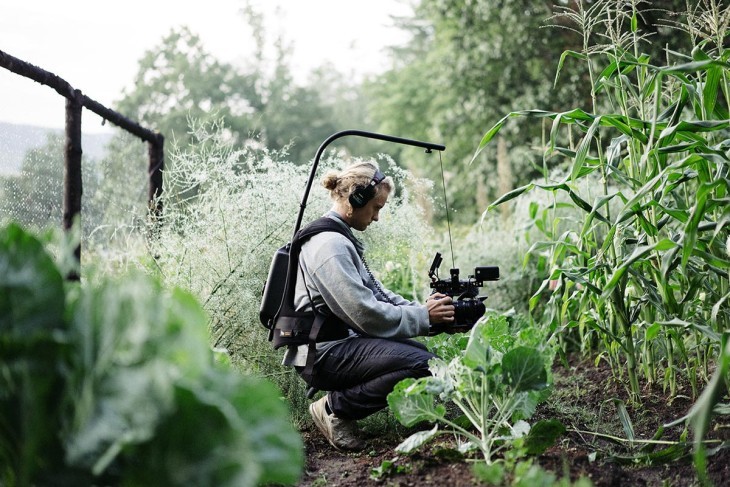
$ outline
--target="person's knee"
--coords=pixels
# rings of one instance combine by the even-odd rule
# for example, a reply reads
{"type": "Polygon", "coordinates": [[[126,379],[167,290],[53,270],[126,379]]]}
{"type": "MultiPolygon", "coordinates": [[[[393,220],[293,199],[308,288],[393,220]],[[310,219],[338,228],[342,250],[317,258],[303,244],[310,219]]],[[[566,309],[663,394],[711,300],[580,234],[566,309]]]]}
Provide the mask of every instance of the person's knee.
{"type": "Polygon", "coordinates": [[[414,378],[425,377],[431,375],[429,365],[429,361],[437,356],[429,352],[425,352],[420,354],[414,362],[413,366],[414,378]]]}

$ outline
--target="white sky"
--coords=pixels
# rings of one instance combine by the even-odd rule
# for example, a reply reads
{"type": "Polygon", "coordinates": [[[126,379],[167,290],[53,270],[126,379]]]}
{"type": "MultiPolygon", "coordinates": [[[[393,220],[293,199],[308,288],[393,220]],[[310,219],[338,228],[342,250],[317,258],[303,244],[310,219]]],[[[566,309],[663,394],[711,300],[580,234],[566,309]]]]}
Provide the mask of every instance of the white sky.
{"type": "MultiPolygon", "coordinates": [[[[244,0],[0,0],[0,51],[54,73],[91,98],[110,108],[121,96],[122,90],[130,85],[145,51],[157,46],[173,27],[187,25],[193,33],[199,35],[207,51],[223,62],[241,63],[253,51],[250,31],[240,11],[245,4],[244,0]]],[[[402,43],[405,34],[392,26],[391,15],[407,15],[410,11],[407,0],[251,0],[252,4],[264,12],[267,37],[273,39],[278,31],[293,45],[292,67],[302,79],[309,70],[327,62],[336,66],[339,71],[357,76],[376,72],[386,67],[384,46],[402,43]]],[[[64,124],[64,99],[51,89],[0,67],[0,121],[59,128],[64,124]]],[[[104,131],[100,118],[88,110],[83,111],[84,132],[104,131]]]]}

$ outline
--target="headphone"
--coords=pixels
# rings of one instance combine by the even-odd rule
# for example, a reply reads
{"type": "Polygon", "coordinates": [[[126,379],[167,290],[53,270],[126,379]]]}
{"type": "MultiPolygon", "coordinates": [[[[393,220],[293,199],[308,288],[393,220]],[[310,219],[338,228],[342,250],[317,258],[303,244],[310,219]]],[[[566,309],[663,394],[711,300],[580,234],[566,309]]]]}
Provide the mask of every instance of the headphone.
{"type": "Polygon", "coordinates": [[[376,170],[375,173],[368,184],[364,186],[357,186],[353,192],[349,195],[349,202],[353,208],[362,208],[375,196],[376,192],[375,187],[387,177],[379,170],[376,170]]]}

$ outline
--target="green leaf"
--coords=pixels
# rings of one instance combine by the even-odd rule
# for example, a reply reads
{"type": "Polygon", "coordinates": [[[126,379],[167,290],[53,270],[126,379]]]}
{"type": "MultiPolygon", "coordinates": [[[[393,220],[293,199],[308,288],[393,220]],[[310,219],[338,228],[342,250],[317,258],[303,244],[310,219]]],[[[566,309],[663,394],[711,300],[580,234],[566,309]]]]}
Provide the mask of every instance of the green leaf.
{"type": "Polygon", "coordinates": [[[573,166],[571,172],[571,181],[575,181],[582,169],[593,138],[597,130],[601,123],[601,116],[597,116],[593,121],[586,134],[579,144],[573,166]]]}
{"type": "Polygon", "coordinates": [[[661,326],[660,324],[655,322],[656,323],[654,323],[648,327],[645,333],[645,340],[650,341],[657,337],[661,330],[661,326]]]}
{"type": "Polygon", "coordinates": [[[547,387],[547,373],[544,360],[539,351],[535,349],[526,347],[517,347],[504,355],[502,359],[502,370],[504,381],[516,391],[524,391],[539,390],[547,387]]]}
{"type": "Polygon", "coordinates": [[[708,117],[711,117],[714,113],[718,95],[720,82],[723,75],[723,70],[718,67],[713,67],[707,70],[703,91],[703,101],[704,109],[708,117]]]}
{"type": "Polygon", "coordinates": [[[279,393],[274,386],[260,379],[246,378],[233,374],[225,374],[211,370],[204,381],[181,384],[175,388],[174,400],[176,407],[160,423],[153,438],[139,447],[133,460],[124,472],[125,485],[214,486],[226,487],[267,485],[274,483],[294,484],[300,476],[304,458],[302,440],[289,422],[285,405],[279,398],[279,393]]]}
{"type": "Polygon", "coordinates": [[[103,281],[93,288],[83,288],[79,296],[70,302],[72,315],[70,345],[75,351],[69,361],[68,402],[73,405],[73,413],[64,434],[69,462],[74,465],[104,469],[124,447],[147,441],[154,436],[157,425],[174,408],[175,380],[181,376],[193,381],[207,370],[213,362],[212,353],[208,344],[207,319],[200,306],[189,293],[178,290],[168,293],[151,277],[140,274],[131,274],[103,281]]]}
{"type": "Polygon", "coordinates": [[[21,484],[33,484],[37,472],[61,470],[64,464],[63,452],[57,435],[61,427],[59,413],[59,393],[63,388],[62,359],[66,352],[67,323],[64,318],[65,297],[62,277],[55,264],[38,239],[15,223],[0,228],[0,466],[0,484],[5,478],[12,486],[15,480],[21,484]]]}
{"type": "MultiPolygon", "coordinates": [[[[304,446],[300,435],[291,422],[288,403],[282,400],[281,391],[271,383],[259,378],[242,376],[230,369],[216,371],[212,369],[205,375],[204,380],[199,383],[204,400],[215,405],[226,414],[230,429],[230,434],[239,438],[231,444],[238,446],[238,451],[225,452],[226,462],[238,463],[241,476],[248,470],[259,472],[254,485],[285,484],[293,484],[298,480],[304,465],[304,446]]],[[[210,465],[210,458],[200,458],[210,465]]],[[[227,484],[232,486],[239,485],[232,481],[227,484]]],[[[225,463],[221,462],[219,466],[221,470],[225,463]]],[[[196,427],[192,424],[193,434],[196,427]]]]}
{"type": "Polygon", "coordinates": [[[510,419],[514,422],[519,420],[531,418],[535,413],[538,405],[544,402],[549,396],[551,392],[550,388],[546,388],[536,391],[519,392],[518,400],[515,406],[515,410],[510,419]]]}
{"type": "Polygon", "coordinates": [[[53,330],[63,326],[62,320],[65,306],[65,298],[62,276],[39,240],[16,224],[12,223],[0,230],[0,333],[5,341],[29,342],[35,338],[49,337],[53,330]]]}
{"type": "Polygon", "coordinates": [[[660,134],[658,142],[660,146],[665,146],[670,144],[677,134],[687,133],[689,134],[707,132],[717,131],[726,129],[730,126],[730,122],[723,120],[718,121],[716,120],[701,120],[697,121],[681,121],[675,125],[666,127],[660,134]]]}
{"type": "Polygon", "coordinates": [[[426,430],[417,432],[408,437],[395,448],[395,452],[403,454],[409,454],[422,446],[431,440],[439,434],[438,425],[436,425],[430,430],[426,430]]]}
{"type": "Polygon", "coordinates": [[[721,180],[717,180],[712,183],[701,184],[698,189],[695,196],[695,204],[691,212],[690,217],[685,226],[683,238],[682,267],[685,268],[690,257],[695,250],[695,246],[698,236],[699,226],[705,216],[705,210],[711,192],[716,188],[726,183],[721,180]]]}
{"type": "Polygon", "coordinates": [[[406,379],[399,382],[394,389],[387,397],[389,407],[398,421],[405,426],[410,427],[424,421],[434,421],[442,418],[445,414],[445,408],[441,405],[435,406],[435,397],[432,393],[428,392],[428,378],[423,378],[418,380],[410,379],[406,379]]]}
{"type": "Polygon", "coordinates": [[[714,325],[717,325],[719,311],[723,308],[725,304],[730,298],[730,292],[729,292],[726,294],[712,306],[711,315],[711,320],[714,325]]]}
{"type": "Polygon", "coordinates": [[[469,164],[473,163],[473,162],[485,147],[501,129],[506,122],[510,118],[522,116],[539,118],[552,117],[556,115],[555,113],[541,110],[526,110],[522,111],[517,111],[509,113],[497,122],[493,127],[488,130],[482,138],[469,164]]]}
{"type": "Polygon", "coordinates": [[[627,439],[632,443],[635,439],[635,435],[633,425],[629,414],[625,404],[623,400],[619,399],[614,399],[613,402],[617,409],[618,414],[627,439]]]}
{"type": "Polygon", "coordinates": [[[585,54],[570,50],[567,50],[563,52],[562,51],[559,61],[554,81],[554,86],[557,86],[558,79],[566,58],[570,56],[580,60],[585,60],[588,58],[585,54]]]}
{"type": "Polygon", "coordinates": [[[473,465],[472,470],[475,478],[479,480],[480,483],[488,485],[505,485],[504,479],[505,479],[507,467],[506,468],[504,462],[496,462],[489,464],[482,462],[478,462],[473,465]]]}
{"type": "Polygon", "coordinates": [[[709,69],[715,66],[725,69],[728,69],[728,63],[713,60],[708,58],[697,61],[666,67],[659,70],[663,73],[671,74],[676,73],[689,73],[701,71],[709,69]]]}
{"type": "Polygon", "coordinates": [[[491,314],[487,314],[487,316],[476,325],[473,329],[463,357],[463,363],[468,367],[475,369],[480,367],[485,370],[490,368],[496,351],[500,353],[506,351],[514,339],[509,329],[509,324],[506,317],[502,315],[491,314]]]}
{"type": "Polygon", "coordinates": [[[525,447],[529,455],[539,455],[545,452],[549,447],[553,446],[558,438],[566,433],[566,427],[559,421],[555,419],[540,420],[531,428],[529,433],[525,439],[525,447]]]}
{"type": "Polygon", "coordinates": [[[603,88],[606,84],[605,82],[611,78],[615,72],[619,69],[618,63],[613,57],[611,61],[596,78],[596,81],[594,85],[593,90],[595,93],[599,93],[603,88]]]}
{"type": "Polygon", "coordinates": [[[498,198],[496,201],[489,205],[487,211],[491,210],[497,206],[515,198],[526,192],[532,190],[535,186],[534,184],[530,183],[528,184],[512,190],[498,198]]]}
{"type": "Polygon", "coordinates": [[[638,261],[647,257],[652,252],[656,250],[661,251],[665,251],[678,246],[679,245],[669,239],[663,239],[653,245],[645,246],[637,246],[630,256],[622,261],[621,265],[615,270],[602,292],[602,296],[604,299],[608,297],[623,276],[626,272],[628,268],[638,261]]]}

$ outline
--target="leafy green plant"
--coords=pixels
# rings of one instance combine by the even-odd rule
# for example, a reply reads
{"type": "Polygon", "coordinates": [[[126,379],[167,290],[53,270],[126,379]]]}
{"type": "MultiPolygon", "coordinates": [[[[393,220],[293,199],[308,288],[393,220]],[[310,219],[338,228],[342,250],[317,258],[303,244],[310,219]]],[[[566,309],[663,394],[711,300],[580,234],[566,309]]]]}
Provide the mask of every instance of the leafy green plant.
{"type": "Polygon", "coordinates": [[[720,334],[728,326],[729,261],[724,244],[728,236],[728,135],[730,128],[727,106],[730,93],[728,55],[721,41],[730,11],[711,0],[700,3],[689,17],[697,23],[685,27],[695,34],[696,47],[690,56],[668,51],[666,56],[678,60],[665,66],[640,51],[644,37],[637,27],[643,1],[631,1],[623,8],[610,1],[595,2],[588,10],[567,8],[555,18],[573,23],[583,39],[583,51],[566,51],[559,62],[558,76],[570,58],[585,62],[589,67],[592,106],[586,110],[578,108],[560,112],[535,110],[511,112],[485,133],[477,153],[483,149],[512,117],[536,118],[551,124],[544,152],[544,180],[522,186],[494,201],[489,210],[530,191],[541,190],[555,196],[551,204],[534,212],[536,223],[556,220],[566,202],[581,215],[568,229],[543,224],[544,239],[532,245],[531,254],[547,253],[550,274],[533,296],[532,307],[546,294],[550,302],[545,317],[556,330],[580,332],[579,342],[600,344],[599,352],[610,362],[617,378],[626,377],[631,398],[640,402],[640,379],[661,384],[675,395],[680,372],[690,382],[696,395],[701,382],[709,378],[709,364],[718,351],[720,334]],[[596,181],[591,190],[580,192],[578,183],[589,178],[596,181]],[[551,164],[565,168],[563,177],[552,180],[551,164]],[[596,36],[612,41],[596,44],[596,36]]]}
{"type": "Polygon", "coordinates": [[[0,229],[0,463],[0,479],[4,485],[89,485],[95,483],[122,485],[259,485],[263,483],[295,483],[301,471],[304,456],[301,439],[288,420],[287,408],[273,385],[260,379],[241,376],[211,350],[206,329],[207,318],[197,301],[186,291],[164,289],[156,280],[139,273],[103,279],[93,285],[64,283],[58,268],[40,241],[14,223],[0,229]]]}
{"type": "Polygon", "coordinates": [[[402,465],[398,463],[400,457],[395,457],[389,460],[385,460],[377,467],[371,468],[370,479],[377,481],[381,481],[391,475],[407,473],[411,471],[411,465],[408,463],[402,465]]]}
{"type": "Polygon", "coordinates": [[[398,420],[407,427],[425,421],[437,423],[432,429],[414,433],[396,448],[399,453],[409,453],[441,434],[455,434],[466,439],[460,450],[478,449],[487,464],[494,463],[496,454],[511,447],[525,448],[529,452],[538,452],[546,440],[554,439],[562,430],[560,425],[547,422],[539,422],[531,427],[527,420],[533,415],[538,404],[547,398],[549,393],[549,371],[551,352],[532,343],[526,347],[531,338],[538,342],[536,333],[524,336],[512,332],[503,317],[492,315],[477,324],[472,330],[466,349],[448,362],[442,359],[433,359],[430,367],[432,376],[416,380],[408,379],[400,382],[388,397],[389,406],[398,420]],[[463,414],[466,421],[456,420],[447,415],[446,403],[453,403],[463,414]],[[440,431],[439,423],[448,428],[440,431]]]}

